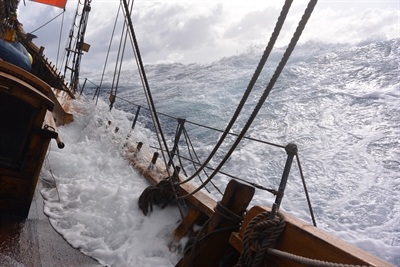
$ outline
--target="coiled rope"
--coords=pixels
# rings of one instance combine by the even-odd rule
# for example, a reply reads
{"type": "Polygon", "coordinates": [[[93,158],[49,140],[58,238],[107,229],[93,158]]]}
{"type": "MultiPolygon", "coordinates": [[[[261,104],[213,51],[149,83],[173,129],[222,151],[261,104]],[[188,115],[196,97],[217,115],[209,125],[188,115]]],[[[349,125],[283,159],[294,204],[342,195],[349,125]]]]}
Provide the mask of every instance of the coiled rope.
{"type": "Polygon", "coordinates": [[[255,267],[260,265],[269,247],[275,242],[282,232],[286,226],[286,222],[284,217],[281,213],[277,212],[272,220],[270,217],[271,212],[266,211],[259,214],[251,220],[252,221],[248,224],[244,233],[243,242],[243,250],[235,267],[255,267]],[[257,252],[253,259],[252,254],[251,247],[254,246],[257,252]]]}
{"type": "Polygon", "coordinates": [[[270,246],[274,244],[285,228],[286,224],[284,216],[279,212],[276,213],[273,219],[270,218],[272,212],[266,211],[257,215],[250,221],[245,230],[243,238],[243,250],[235,267],[256,267],[261,266],[266,254],[274,256],[300,264],[311,267],[369,267],[365,265],[362,266],[328,262],[304,257],[296,255],[286,252],[271,248],[270,246]],[[256,252],[254,257],[252,256],[254,253],[251,249],[251,247],[255,248],[256,252]]]}
{"type": "Polygon", "coordinates": [[[176,175],[171,177],[167,177],[166,179],[162,180],[155,185],[150,186],[145,189],[140,196],[138,200],[138,204],[144,215],[146,215],[153,210],[153,203],[159,205],[163,208],[170,202],[174,200],[175,198],[174,192],[179,190],[179,186],[175,186],[175,188],[172,188],[170,180],[172,179],[175,184],[178,179],[176,175]]]}

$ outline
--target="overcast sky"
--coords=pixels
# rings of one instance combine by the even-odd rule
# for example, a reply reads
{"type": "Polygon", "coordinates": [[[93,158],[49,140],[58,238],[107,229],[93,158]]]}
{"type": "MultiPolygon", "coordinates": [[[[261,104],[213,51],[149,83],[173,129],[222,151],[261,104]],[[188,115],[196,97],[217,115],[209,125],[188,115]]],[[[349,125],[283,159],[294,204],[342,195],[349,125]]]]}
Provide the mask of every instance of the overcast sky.
{"type": "MultiPolygon", "coordinates": [[[[136,0],[132,18],[144,62],[149,63],[165,62],[200,63],[210,63],[223,57],[241,53],[253,44],[266,46],[284,2],[283,0],[249,0],[243,1],[233,0],[219,1],[215,0],[209,1],[188,0],[174,1],[152,1],[136,0]]],[[[314,40],[328,42],[356,43],[375,35],[391,39],[400,36],[400,0],[355,1],[347,0],[320,0],[315,9],[299,42],[314,40]]],[[[62,15],[37,31],[36,29],[61,13],[61,9],[25,0],[20,2],[18,19],[23,24],[26,32],[34,32],[38,37],[34,42],[39,46],[46,46],[45,53],[55,64],[62,21],[62,15]]],[[[91,45],[89,53],[84,56],[85,67],[101,68],[99,60],[105,57],[120,1],[118,0],[92,0],[92,9],[89,15],[89,22],[85,41],[91,45]]],[[[288,43],[308,1],[294,0],[277,46],[284,46],[288,43]]],[[[70,0],[67,5],[64,20],[63,38],[60,43],[60,48],[64,51],[66,40],[76,10],[77,0],[70,0]]],[[[117,30],[114,39],[120,40],[121,30],[117,30]]],[[[117,42],[113,42],[115,51],[117,42]]]]}

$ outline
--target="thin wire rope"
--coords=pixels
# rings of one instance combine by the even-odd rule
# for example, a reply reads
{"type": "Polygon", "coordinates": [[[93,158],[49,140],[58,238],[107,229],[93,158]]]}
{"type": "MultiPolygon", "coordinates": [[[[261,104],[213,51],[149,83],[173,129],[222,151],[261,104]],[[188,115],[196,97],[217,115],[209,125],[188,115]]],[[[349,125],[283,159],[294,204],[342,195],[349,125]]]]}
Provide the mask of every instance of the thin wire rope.
{"type": "MultiPolygon", "coordinates": [[[[67,48],[70,49],[71,49],[72,39],[76,39],[74,37],[74,28],[76,28],[75,22],[79,14],[79,8],[81,4],[80,0],[79,2],[78,0],[76,10],[75,12],[74,21],[71,26],[69,33],[70,31],[69,37],[71,38],[66,40],[66,48],[63,54],[63,57],[61,62],[60,63],[60,68],[58,69],[62,69],[61,68],[62,63],[65,67],[68,66],[70,58],[66,58],[67,53],[67,48]]],[[[64,76],[66,76],[66,68],[64,68],[64,76]]]]}
{"type": "MultiPolygon", "coordinates": [[[[172,163],[172,158],[166,142],[165,136],[164,136],[154,103],[146,75],[140,52],[134,29],[131,21],[130,14],[126,0],[123,0],[125,15],[125,20],[129,26],[131,39],[134,43],[133,48],[135,55],[136,60],[138,64],[138,69],[141,74],[142,79],[145,90],[146,97],[150,107],[155,129],[158,127],[159,133],[157,133],[157,138],[159,142],[161,148],[160,137],[167,151],[168,158],[172,163]]],[[[170,171],[168,167],[165,155],[163,151],[162,152],[163,158],[166,169],[168,176],[172,178],[169,179],[170,183],[174,196],[177,201],[179,211],[185,228],[188,233],[189,230],[181,204],[178,197],[170,171]]],[[[176,167],[172,164],[174,172],[179,177],[176,167]]],[[[132,8],[134,2],[132,0],[132,8]]]]}
{"type": "Polygon", "coordinates": [[[296,45],[307,23],[318,0],[311,0],[307,6],[306,10],[302,17],[290,42],[277,68],[265,90],[263,94],[259,100],[251,115],[249,119],[243,128],[240,134],[232,146],[229,151],[213,173],[209,177],[206,182],[190,193],[186,195],[178,197],[181,199],[189,197],[201,190],[215,175],[222,167],[236,148],[254,120],[269,94],[278,78],[296,45]]]}
{"type": "MultiPolygon", "coordinates": [[[[215,146],[210,154],[199,169],[192,176],[185,180],[180,182],[179,184],[187,183],[193,179],[211,160],[221,145],[236,121],[253,88],[272,50],[281,30],[293,0],[287,0],[284,5],[279,16],[273,32],[268,43],[263,55],[260,60],[258,65],[240,102],[236,109],[236,110],[228,125],[215,146]]],[[[211,180],[215,175],[211,174],[211,180]]],[[[210,178],[207,179],[209,182],[210,178]]]]}
{"type": "Polygon", "coordinates": [[[115,33],[116,26],[118,21],[119,15],[121,9],[121,5],[119,5],[113,29],[111,36],[109,45],[105,61],[102,74],[100,81],[100,85],[99,85],[93,98],[93,100],[97,93],[96,104],[97,106],[98,101],[98,97],[99,97],[102,86],[102,85],[104,78],[106,68],[110,51],[112,45],[112,41],[115,33]]]}
{"type": "MultiPolygon", "coordinates": [[[[110,94],[113,95],[113,91],[116,96],[118,87],[119,81],[124,55],[126,45],[126,41],[128,33],[126,29],[126,23],[124,23],[123,26],[121,34],[121,38],[119,44],[118,54],[115,66],[113,80],[111,89],[110,94]],[[114,83],[115,85],[115,90],[114,87],[114,83]],[[122,41],[124,38],[124,42],[122,41]],[[118,72],[117,70],[118,67],[118,72]]],[[[111,109],[113,105],[113,101],[110,105],[110,109],[111,109]]]]}
{"type": "Polygon", "coordinates": [[[119,84],[121,72],[123,60],[125,52],[126,44],[128,33],[126,30],[125,34],[124,43],[121,59],[119,68],[118,73],[117,81],[115,90],[115,94],[116,96],[117,92],[119,84]]]}
{"type": "Polygon", "coordinates": [[[62,12],[52,19],[46,23],[32,31],[29,33],[33,33],[45,26],[51,22],[64,13],[65,13],[65,9],[64,8],[63,12],[62,12]]]}
{"type": "MultiPolygon", "coordinates": [[[[252,186],[261,190],[267,191],[273,194],[273,195],[277,195],[277,191],[273,189],[263,187],[263,186],[257,184],[241,178],[235,176],[225,172],[221,171],[219,171],[219,173],[229,177],[236,180],[244,182],[252,186]]],[[[178,155],[182,158],[190,162],[194,163],[198,165],[202,165],[201,163],[193,160],[181,155],[178,155]]],[[[158,147],[150,146],[148,147],[158,150],[162,150],[158,147]]],[[[206,166],[204,167],[210,170],[214,170],[216,169],[208,166],[206,166]]]]}
{"type": "MultiPolygon", "coordinates": [[[[190,159],[193,161],[193,157],[191,151],[193,151],[193,153],[196,158],[197,162],[201,163],[200,162],[200,160],[197,154],[185,127],[183,128],[186,144],[187,144],[188,152],[190,156],[190,159]],[[190,144],[190,148],[189,146],[190,144]]],[[[222,195],[223,195],[222,191],[211,181],[211,183],[216,190],[222,195]]],[[[205,174],[207,178],[209,177],[208,173],[203,169],[203,173],[205,174]]],[[[200,174],[198,175],[201,182],[202,184],[203,182],[203,181],[200,175],[200,174]]],[[[197,169],[196,165],[192,162],[194,168],[197,170],[197,169]]],[[[209,192],[210,192],[207,188],[206,186],[205,189],[209,192]]]]}
{"type": "MultiPolygon", "coordinates": [[[[190,141],[188,137],[187,133],[184,126],[183,125],[183,129],[188,155],[189,153],[190,161],[192,164],[193,168],[196,170],[197,167],[196,166],[193,162],[194,162],[193,158],[189,145],[188,141],[190,141]]],[[[184,170],[184,166],[182,162],[182,158],[179,153],[179,146],[177,146],[177,154],[180,166],[183,171],[185,176],[188,176],[185,169],[184,170]]],[[[202,179],[200,174],[199,173],[198,177],[201,183],[203,183],[203,179],[202,179]]],[[[205,189],[209,194],[210,192],[209,190],[206,186],[205,189]]],[[[203,171],[207,177],[208,177],[207,173],[204,171],[203,171]]],[[[215,187],[218,191],[219,192],[221,191],[216,187],[215,187]]],[[[213,185],[215,186],[214,183],[213,185]]]]}
{"type": "MultiPolygon", "coordinates": [[[[46,160],[49,167],[49,171],[51,175],[54,182],[55,187],[57,194],[59,203],[61,201],[59,191],[57,187],[57,185],[56,180],[52,171],[51,165],[49,160],[49,156],[51,151],[51,141],[49,144],[48,152],[46,156],[46,160]]],[[[41,180],[43,182],[45,182],[42,178],[41,180]]],[[[50,183],[46,182],[47,183],[49,184],[50,183]]]]}
{"type": "MultiPolygon", "coordinates": [[[[126,0],[122,0],[125,8],[125,17],[128,21],[130,29],[131,36],[133,43],[133,49],[136,56],[136,60],[138,65],[139,72],[142,79],[144,89],[150,112],[153,119],[153,122],[157,137],[160,147],[168,148],[167,142],[166,142],[156,110],[153,99],[145,72],[143,63],[141,57],[140,51],[138,47],[138,43],[136,37],[132,23],[128,14],[128,8],[126,0]],[[162,140],[163,146],[160,144],[162,140]]],[[[162,154],[165,166],[167,166],[167,161],[164,153],[162,150],[162,154]]],[[[171,160],[171,155],[168,149],[166,149],[166,153],[171,160]]],[[[171,176],[170,172],[168,168],[166,168],[169,177],[171,176]]],[[[173,166],[175,171],[174,164],[173,166]]]]}
{"type": "Polygon", "coordinates": [[[63,14],[61,23],[60,32],[58,46],[58,48],[56,62],[56,67],[58,64],[58,59],[60,51],[60,46],[62,37],[63,25],[64,21],[64,17],[65,11],[61,14],[63,14]]]}
{"type": "Polygon", "coordinates": [[[299,170],[303,185],[307,201],[310,213],[313,223],[314,226],[317,227],[315,218],[311,203],[310,197],[309,196],[308,191],[305,180],[302,169],[300,161],[298,154],[297,152],[296,154],[296,158],[299,170]]]}
{"type": "Polygon", "coordinates": [[[176,144],[176,150],[175,154],[178,156],[179,166],[181,167],[181,171],[183,172],[186,177],[187,175],[187,174],[183,164],[181,160],[179,149],[179,137],[178,135],[179,129],[181,126],[183,131],[184,125],[184,120],[182,123],[182,121],[178,119],[178,123],[176,127],[174,139],[174,148],[176,144]]]}
{"type": "MultiPolygon", "coordinates": [[[[277,144],[254,138],[248,136],[244,136],[243,139],[247,139],[253,141],[258,142],[276,147],[285,149],[285,145],[283,145],[277,144]]],[[[220,132],[224,132],[223,130],[219,129],[209,126],[200,124],[192,121],[186,120],[185,119],[185,123],[188,123],[211,130],[217,131],[220,132]]],[[[144,109],[150,111],[150,109],[144,106],[137,104],[122,97],[118,96],[115,97],[119,99],[133,105],[139,106],[144,109]]],[[[177,120],[178,118],[165,113],[159,112],[156,113],[175,120],[177,120]]],[[[229,132],[229,135],[237,136],[240,134],[229,132]]],[[[89,79],[89,82],[96,86],[98,86],[92,82],[89,79]]]]}

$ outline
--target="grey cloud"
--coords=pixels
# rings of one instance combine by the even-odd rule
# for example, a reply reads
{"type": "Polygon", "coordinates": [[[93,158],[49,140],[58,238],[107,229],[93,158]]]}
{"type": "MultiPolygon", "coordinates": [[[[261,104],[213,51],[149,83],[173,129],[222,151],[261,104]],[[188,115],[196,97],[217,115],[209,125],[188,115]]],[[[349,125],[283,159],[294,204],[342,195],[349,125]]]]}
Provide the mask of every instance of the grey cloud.
{"type": "Polygon", "coordinates": [[[213,46],[217,36],[215,25],[219,22],[222,11],[222,6],[218,5],[208,14],[188,16],[182,15],[189,12],[187,6],[176,6],[166,9],[158,14],[157,19],[151,20],[147,19],[155,16],[155,11],[152,11],[151,14],[141,16],[137,29],[141,40],[144,54],[169,50],[169,52],[190,50],[195,49],[199,49],[203,46],[213,46]]]}
{"type": "Polygon", "coordinates": [[[253,38],[262,34],[267,31],[270,32],[274,28],[277,18],[279,14],[280,10],[274,7],[269,7],[262,10],[253,11],[246,14],[243,18],[238,21],[234,21],[225,31],[223,35],[224,38],[235,39],[240,39],[253,38]]]}

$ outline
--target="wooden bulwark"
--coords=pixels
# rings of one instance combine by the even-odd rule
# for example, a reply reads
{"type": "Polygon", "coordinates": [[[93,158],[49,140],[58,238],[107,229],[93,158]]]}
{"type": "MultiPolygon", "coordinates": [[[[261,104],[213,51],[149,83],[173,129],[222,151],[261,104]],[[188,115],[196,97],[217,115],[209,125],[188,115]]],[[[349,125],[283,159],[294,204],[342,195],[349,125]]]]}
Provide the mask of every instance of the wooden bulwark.
{"type": "MultiPolygon", "coordinates": [[[[56,88],[51,87],[45,82],[34,75],[24,70],[4,61],[0,61],[0,71],[5,73],[18,79],[28,84],[32,87],[38,90],[52,101],[54,106],[53,113],[57,125],[63,125],[73,121],[73,117],[69,110],[69,105],[68,101],[74,98],[73,94],[69,91],[65,90],[61,90],[56,88]]],[[[52,74],[56,75],[55,73],[52,74]]]]}
{"type": "MultiPolygon", "coordinates": [[[[336,263],[357,265],[378,266],[395,266],[347,243],[317,228],[292,217],[284,213],[286,221],[286,227],[282,234],[277,240],[275,248],[279,250],[307,258],[336,263]]],[[[242,253],[242,240],[246,226],[252,219],[260,213],[266,211],[271,211],[268,207],[255,206],[247,212],[242,228],[238,233],[232,233],[229,243],[238,251],[242,253]]],[[[299,267],[304,265],[299,264],[276,257],[268,256],[269,259],[277,266],[299,267]]]]}

